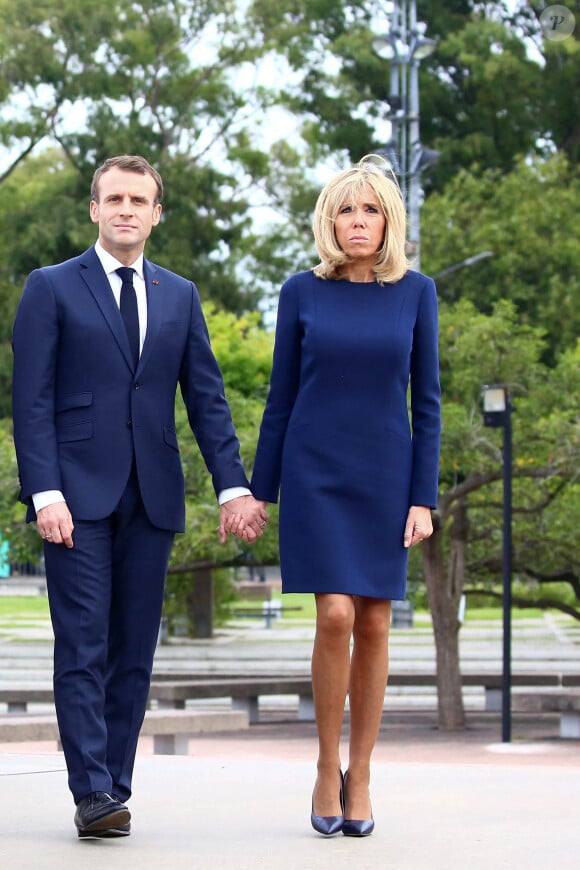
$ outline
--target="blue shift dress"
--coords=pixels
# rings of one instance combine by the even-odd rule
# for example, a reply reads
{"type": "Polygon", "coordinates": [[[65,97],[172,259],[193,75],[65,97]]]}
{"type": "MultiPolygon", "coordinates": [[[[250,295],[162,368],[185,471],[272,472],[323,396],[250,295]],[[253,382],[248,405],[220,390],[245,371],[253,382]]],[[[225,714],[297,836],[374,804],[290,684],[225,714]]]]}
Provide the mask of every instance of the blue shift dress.
{"type": "Polygon", "coordinates": [[[279,539],[283,591],[354,594],[384,599],[405,598],[408,551],[402,546],[405,523],[410,505],[436,506],[440,431],[437,301],[433,280],[412,270],[394,284],[365,283],[317,278],[312,271],[292,275],[281,288],[270,389],[260,430],[251,488],[256,498],[275,503],[280,496],[279,539]],[[410,413],[407,399],[410,387],[410,413]]]}

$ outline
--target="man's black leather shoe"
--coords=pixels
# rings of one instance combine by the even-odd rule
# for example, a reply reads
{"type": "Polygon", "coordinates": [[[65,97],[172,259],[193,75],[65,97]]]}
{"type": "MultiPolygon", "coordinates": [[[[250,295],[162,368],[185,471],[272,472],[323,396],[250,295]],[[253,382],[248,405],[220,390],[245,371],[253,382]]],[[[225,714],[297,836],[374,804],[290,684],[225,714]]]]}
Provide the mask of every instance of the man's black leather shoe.
{"type": "Polygon", "coordinates": [[[116,827],[93,833],[89,836],[103,838],[116,838],[129,836],[131,832],[131,821],[123,825],[118,825],[116,827]]]}
{"type": "Polygon", "coordinates": [[[113,830],[119,830],[120,834],[113,834],[113,836],[124,836],[127,832],[121,832],[122,828],[130,823],[130,812],[125,805],[113,799],[107,792],[93,792],[81,799],[77,805],[74,819],[78,832],[78,837],[89,837],[102,836],[113,830]]]}

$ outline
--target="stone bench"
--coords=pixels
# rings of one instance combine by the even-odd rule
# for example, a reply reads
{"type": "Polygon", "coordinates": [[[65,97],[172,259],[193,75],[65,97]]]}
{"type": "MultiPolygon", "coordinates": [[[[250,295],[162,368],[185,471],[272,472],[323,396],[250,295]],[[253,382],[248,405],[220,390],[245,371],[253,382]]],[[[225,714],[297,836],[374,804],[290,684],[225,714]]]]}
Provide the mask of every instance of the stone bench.
{"type": "MultiPolygon", "coordinates": [[[[213,711],[168,709],[147,711],[139,736],[153,736],[154,753],[170,755],[187,754],[189,739],[197,734],[212,732],[236,731],[248,728],[249,722],[247,713],[243,710],[213,711]]],[[[60,737],[56,716],[52,714],[29,714],[24,716],[9,714],[0,717],[0,742],[24,742],[59,741],[60,737]]]]}
{"type": "Polygon", "coordinates": [[[249,718],[247,712],[240,710],[211,711],[191,710],[160,709],[147,711],[139,736],[152,736],[154,743],[154,753],[167,755],[188,754],[188,740],[197,734],[230,731],[237,731],[247,729],[249,725],[249,718]]]}
{"type": "MultiPolygon", "coordinates": [[[[483,687],[485,695],[485,712],[501,712],[503,677],[501,673],[495,672],[466,672],[461,675],[462,687],[483,687]]],[[[435,672],[395,672],[389,674],[387,692],[389,687],[437,687],[437,677],[435,672]]],[[[557,673],[527,673],[520,672],[511,675],[511,686],[528,687],[558,687],[563,685],[564,676],[557,673]]]]}
{"type": "Polygon", "coordinates": [[[34,687],[26,688],[18,687],[12,688],[0,689],[0,703],[6,703],[8,713],[26,713],[28,709],[29,704],[54,704],[54,695],[52,687],[34,687]]]}
{"type": "Polygon", "coordinates": [[[408,627],[412,628],[414,624],[414,611],[412,603],[408,600],[394,600],[391,604],[391,628],[404,628],[408,627]]]}
{"type": "Polygon", "coordinates": [[[512,694],[511,699],[512,710],[516,712],[537,713],[560,713],[560,738],[580,740],[580,692],[571,689],[553,691],[531,692],[516,692],[512,694]]]}
{"type": "MultiPolygon", "coordinates": [[[[503,674],[499,673],[464,673],[462,677],[462,686],[483,686],[485,694],[485,712],[501,712],[502,708],[503,674]]],[[[557,673],[511,673],[511,687],[530,687],[547,688],[558,687],[562,685],[562,675],[557,673]]]]}
{"type": "MultiPolygon", "coordinates": [[[[162,706],[184,707],[187,700],[201,699],[232,698],[232,708],[248,710],[250,725],[259,722],[259,697],[269,695],[299,695],[298,719],[302,721],[314,721],[314,710],[310,675],[298,675],[283,677],[246,677],[242,675],[208,679],[175,672],[154,674],[149,699],[155,700],[162,706]]],[[[485,692],[485,709],[489,712],[501,712],[503,674],[497,673],[467,673],[462,676],[462,686],[482,686],[485,692]]],[[[431,687],[435,690],[437,686],[436,674],[432,672],[395,672],[389,675],[388,687],[431,687]]],[[[520,673],[512,675],[512,685],[520,687],[561,687],[563,677],[559,674],[520,673]]]]}
{"type": "MultiPolygon", "coordinates": [[[[231,699],[233,709],[247,711],[250,725],[259,721],[259,697],[269,695],[299,695],[298,719],[302,721],[314,721],[314,711],[310,675],[298,674],[283,676],[273,676],[242,674],[210,674],[202,675],[189,672],[154,672],[149,697],[150,701],[156,702],[161,709],[184,709],[187,700],[231,699]]],[[[462,675],[462,686],[483,687],[485,694],[485,711],[490,712],[501,712],[503,674],[495,672],[467,672],[462,675]]],[[[555,689],[580,685],[580,674],[536,673],[514,673],[510,680],[513,688],[555,689]]],[[[7,703],[9,713],[26,712],[30,703],[53,703],[53,689],[0,688],[0,703],[7,703]]],[[[430,687],[436,690],[437,678],[435,672],[394,672],[389,675],[389,687],[430,687]]]]}
{"type": "Polygon", "coordinates": [[[256,724],[259,720],[259,700],[261,696],[272,695],[297,695],[299,700],[298,717],[299,721],[314,721],[314,712],[311,681],[310,676],[278,677],[254,677],[249,679],[243,676],[223,679],[183,679],[177,674],[173,674],[173,680],[153,681],[150,688],[150,701],[155,701],[160,709],[174,708],[184,709],[187,700],[231,699],[232,709],[246,713],[250,724],[256,724]]]}

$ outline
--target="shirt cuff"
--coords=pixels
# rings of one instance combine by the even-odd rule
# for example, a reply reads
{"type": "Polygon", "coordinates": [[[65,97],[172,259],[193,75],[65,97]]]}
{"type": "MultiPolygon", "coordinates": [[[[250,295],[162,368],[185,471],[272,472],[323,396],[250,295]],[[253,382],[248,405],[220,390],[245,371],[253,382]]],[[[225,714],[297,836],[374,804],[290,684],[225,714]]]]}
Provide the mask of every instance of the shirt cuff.
{"type": "Polygon", "coordinates": [[[238,486],[227,488],[221,491],[218,496],[218,502],[220,506],[231,500],[242,496],[251,495],[251,491],[245,487],[238,486]]]}
{"type": "Polygon", "coordinates": [[[62,492],[55,490],[50,491],[45,491],[32,494],[32,499],[35,511],[37,512],[43,508],[59,502],[66,502],[62,492]]]}

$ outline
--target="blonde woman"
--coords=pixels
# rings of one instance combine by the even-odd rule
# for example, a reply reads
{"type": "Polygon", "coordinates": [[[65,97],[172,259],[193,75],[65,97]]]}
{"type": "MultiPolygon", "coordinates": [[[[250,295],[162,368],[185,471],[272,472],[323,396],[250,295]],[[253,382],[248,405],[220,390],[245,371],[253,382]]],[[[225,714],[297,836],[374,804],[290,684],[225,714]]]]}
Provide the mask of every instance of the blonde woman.
{"type": "Polygon", "coordinates": [[[432,279],[410,269],[405,254],[405,210],[397,183],[383,172],[374,159],[364,158],[357,166],[338,173],[319,194],[313,221],[314,238],[321,261],[313,270],[293,275],[281,289],[271,383],[261,427],[252,483],[253,496],[265,503],[280,500],[280,557],[284,592],[313,592],[316,598],[317,619],[312,661],[312,680],[319,743],[318,772],[312,799],[311,824],[324,835],[367,836],[375,828],[369,791],[371,755],[378,735],[387,680],[391,601],[405,598],[408,549],[433,533],[430,509],[436,507],[440,424],[436,291],[432,279]],[[350,699],[348,773],[343,778],[339,748],[347,692],[350,699]],[[410,421],[406,396],[410,388],[410,421]]]}

